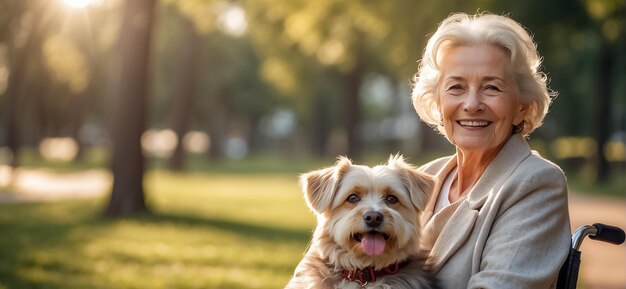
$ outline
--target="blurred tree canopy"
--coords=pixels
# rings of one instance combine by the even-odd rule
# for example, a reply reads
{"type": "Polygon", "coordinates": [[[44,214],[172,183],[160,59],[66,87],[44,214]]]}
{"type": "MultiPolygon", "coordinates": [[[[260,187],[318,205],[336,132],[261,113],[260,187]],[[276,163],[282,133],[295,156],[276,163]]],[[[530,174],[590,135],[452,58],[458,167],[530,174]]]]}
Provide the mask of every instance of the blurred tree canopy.
{"type": "MultiPolygon", "coordinates": [[[[276,151],[288,156],[302,155],[333,156],[343,153],[355,159],[374,151],[400,152],[412,156],[447,147],[442,138],[420,123],[411,108],[409,84],[428,36],[435,30],[439,22],[452,12],[490,12],[509,15],[527,27],[534,35],[553,89],[560,92],[544,124],[531,138],[545,148],[549,156],[562,156],[548,149],[550,143],[563,136],[591,138],[594,145],[582,149],[585,153],[569,154],[573,165],[593,165],[600,180],[606,178],[614,168],[623,170],[624,161],[626,68],[626,5],[623,0],[527,1],[471,0],[415,1],[409,0],[387,1],[324,0],[310,1],[273,0],[162,0],[156,4],[149,54],[145,125],[142,130],[155,132],[151,146],[142,142],[143,154],[152,157],[169,158],[169,168],[184,170],[186,156],[192,153],[205,154],[208,159],[238,158],[259,152],[276,151]],[[165,129],[173,133],[160,135],[165,129]]],[[[127,0],[24,0],[0,2],[0,108],[2,112],[1,144],[11,152],[3,161],[19,166],[20,148],[36,147],[47,137],[70,137],[77,142],[77,159],[86,148],[110,148],[111,134],[109,124],[117,118],[115,105],[111,105],[118,87],[130,79],[119,79],[122,67],[120,37],[127,28],[147,20],[139,17],[124,25],[122,14],[127,0]]]]}

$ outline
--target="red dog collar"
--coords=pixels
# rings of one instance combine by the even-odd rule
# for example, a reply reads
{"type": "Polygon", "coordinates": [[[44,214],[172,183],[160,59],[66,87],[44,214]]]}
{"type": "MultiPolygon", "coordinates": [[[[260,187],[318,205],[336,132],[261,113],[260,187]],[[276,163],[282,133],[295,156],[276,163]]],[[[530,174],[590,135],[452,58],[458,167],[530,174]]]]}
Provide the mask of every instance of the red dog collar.
{"type": "Polygon", "coordinates": [[[396,274],[400,269],[404,267],[411,262],[407,260],[399,263],[395,263],[384,268],[380,270],[375,270],[371,266],[363,269],[357,269],[352,271],[345,269],[342,272],[342,277],[346,280],[359,283],[362,286],[364,286],[370,282],[376,282],[380,277],[396,274]]]}

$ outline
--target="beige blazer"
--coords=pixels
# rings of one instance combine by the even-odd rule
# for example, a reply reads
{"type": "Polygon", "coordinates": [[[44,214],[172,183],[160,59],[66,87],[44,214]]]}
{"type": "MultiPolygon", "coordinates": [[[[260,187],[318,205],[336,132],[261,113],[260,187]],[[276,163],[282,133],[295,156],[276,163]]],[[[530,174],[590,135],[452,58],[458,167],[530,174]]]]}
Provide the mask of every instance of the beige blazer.
{"type": "Polygon", "coordinates": [[[435,176],[438,180],[434,194],[422,215],[423,235],[423,247],[430,252],[427,262],[445,289],[475,288],[514,289],[532,289],[553,288],[560,268],[569,253],[571,233],[569,221],[566,180],[563,172],[558,166],[544,159],[537,153],[531,151],[527,142],[521,135],[515,134],[504,146],[472,189],[461,199],[433,215],[433,211],[441,185],[448,174],[456,165],[456,156],[445,157],[431,162],[418,169],[435,176]]]}

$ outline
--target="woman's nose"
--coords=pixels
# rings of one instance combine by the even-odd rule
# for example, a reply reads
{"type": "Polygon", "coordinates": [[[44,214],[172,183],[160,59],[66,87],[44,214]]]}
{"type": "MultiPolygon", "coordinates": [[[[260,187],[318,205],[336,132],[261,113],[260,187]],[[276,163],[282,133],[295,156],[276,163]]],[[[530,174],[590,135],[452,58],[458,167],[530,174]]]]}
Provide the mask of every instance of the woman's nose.
{"type": "Polygon", "coordinates": [[[479,92],[474,89],[470,89],[464,101],[463,106],[463,110],[466,112],[473,113],[477,112],[482,111],[482,100],[480,99],[480,95],[477,93],[479,92]]]}

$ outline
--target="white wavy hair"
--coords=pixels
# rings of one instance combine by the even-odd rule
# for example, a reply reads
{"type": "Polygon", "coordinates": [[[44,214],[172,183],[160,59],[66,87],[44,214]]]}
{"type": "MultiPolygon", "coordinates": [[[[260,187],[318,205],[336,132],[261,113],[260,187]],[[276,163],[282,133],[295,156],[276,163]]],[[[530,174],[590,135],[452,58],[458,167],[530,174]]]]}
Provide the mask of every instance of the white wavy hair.
{"type": "Polygon", "coordinates": [[[526,137],[541,125],[552,100],[558,94],[547,87],[548,79],[545,73],[541,72],[540,68],[542,60],[537,51],[536,45],[531,36],[519,23],[506,16],[502,16],[485,13],[470,15],[463,13],[455,13],[446,18],[439,26],[437,30],[429,39],[420,62],[418,73],[413,78],[412,102],[417,113],[423,121],[445,135],[441,120],[440,99],[438,88],[441,76],[440,68],[437,62],[437,57],[441,50],[447,47],[482,44],[486,43],[499,47],[505,51],[510,58],[509,66],[512,72],[522,104],[526,106],[527,111],[519,131],[526,137]]]}

